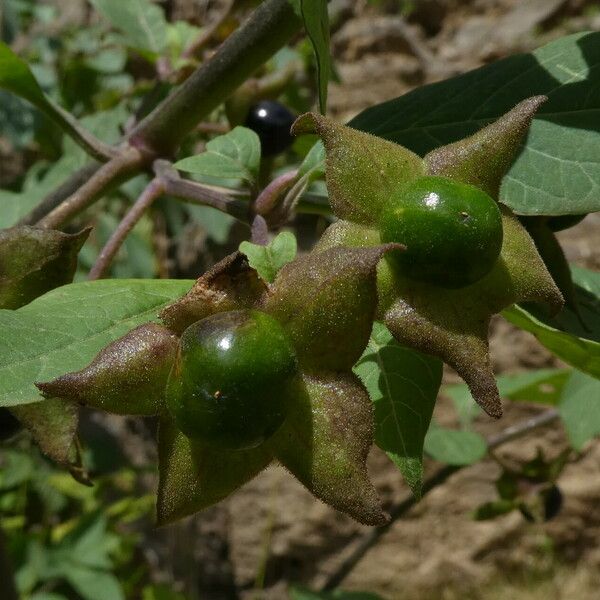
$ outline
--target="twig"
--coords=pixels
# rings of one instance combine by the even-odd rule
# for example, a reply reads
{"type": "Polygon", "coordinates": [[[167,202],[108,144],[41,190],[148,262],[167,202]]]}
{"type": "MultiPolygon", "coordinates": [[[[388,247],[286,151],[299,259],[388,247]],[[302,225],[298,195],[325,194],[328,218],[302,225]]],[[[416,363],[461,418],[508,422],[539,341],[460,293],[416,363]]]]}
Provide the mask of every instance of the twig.
{"type": "Polygon", "coordinates": [[[265,0],[256,8],[247,21],[223,42],[211,59],[203,64],[178,88],[160,104],[132,130],[129,139],[132,144],[161,156],[171,156],[186,135],[196,127],[198,123],[227,98],[259,67],[284,45],[302,25],[289,0],[265,0]]]}
{"type": "Polygon", "coordinates": [[[15,586],[12,563],[9,556],[5,538],[2,529],[0,529],[0,583],[3,600],[20,600],[15,586]]]}
{"type": "Polygon", "coordinates": [[[187,59],[198,58],[201,51],[211,39],[226,20],[231,12],[235,4],[234,0],[228,0],[222,11],[214,22],[199,34],[197,38],[186,48],[182,54],[182,57],[187,59]]]}
{"type": "Polygon", "coordinates": [[[93,162],[86,165],[77,171],[57,188],[43,198],[43,200],[18,222],[18,225],[33,225],[44,217],[59,205],[67,198],[73,194],[86,182],[91,179],[100,168],[101,164],[97,162],[93,162]]]}
{"type": "MultiPolygon", "coordinates": [[[[364,556],[392,526],[395,522],[410,510],[419,500],[412,494],[391,508],[389,522],[382,526],[371,530],[359,539],[351,552],[339,566],[327,579],[321,589],[327,591],[336,589],[364,556]]],[[[549,409],[537,415],[507,428],[496,435],[490,437],[486,440],[489,451],[505,443],[532,431],[537,428],[551,423],[560,417],[557,409],[549,409]]],[[[433,475],[424,482],[421,497],[425,496],[431,490],[447,481],[452,475],[466,466],[456,466],[448,465],[441,468],[433,475]]]]}
{"type": "Polygon", "coordinates": [[[121,221],[101,251],[96,261],[88,275],[88,280],[94,280],[99,279],[105,276],[112,262],[128,235],[154,201],[163,194],[164,190],[163,181],[159,178],[155,178],[147,186],[134,204],[121,221]]]}
{"type": "Polygon", "coordinates": [[[146,159],[141,152],[134,148],[128,146],[119,155],[103,165],[96,171],[92,177],[79,188],[66,200],[37,223],[39,227],[50,229],[59,227],[88,207],[106,191],[111,185],[125,181],[140,171],[146,159]]]}

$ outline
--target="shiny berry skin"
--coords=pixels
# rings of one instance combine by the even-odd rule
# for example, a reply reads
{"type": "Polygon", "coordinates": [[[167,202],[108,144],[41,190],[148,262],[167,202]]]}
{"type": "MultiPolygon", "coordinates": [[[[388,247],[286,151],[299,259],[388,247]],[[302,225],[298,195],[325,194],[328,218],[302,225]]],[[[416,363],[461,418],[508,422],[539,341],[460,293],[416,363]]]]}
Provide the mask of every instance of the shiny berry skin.
{"type": "Polygon", "coordinates": [[[424,176],[395,192],[380,217],[380,230],[382,242],[403,243],[407,250],[391,252],[388,259],[394,268],[407,278],[447,288],[457,288],[469,285],[479,280],[491,270],[499,256],[503,238],[502,217],[497,203],[483,191],[473,186],[456,182],[447,178],[436,176],[424,176]]]}
{"type": "Polygon", "coordinates": [[[169,377],[166,393],[167,406],[180,430],[188,437],[201,440],[220,448],[234,450],[256,447],[270,437],[284,421],[287,411],[287,393],[296,373],[296,360],[293,347],[279,322],[265,313],[252,310],[240,310],[215,314],[194,323],[185,330],[181,337],[178,357],[169,377]]]}
{"type": "Polygon", "coordinates": [[[255,132],[259,136],[263,156],[272,156],[280,153],[287,149],[293,142],[293,138],[290,132],[291,127],[295,120],[295,115],[282,104],[278,102],[270,100],[264,100],[253,105],[250,109],[244,125],[255,132]]]}

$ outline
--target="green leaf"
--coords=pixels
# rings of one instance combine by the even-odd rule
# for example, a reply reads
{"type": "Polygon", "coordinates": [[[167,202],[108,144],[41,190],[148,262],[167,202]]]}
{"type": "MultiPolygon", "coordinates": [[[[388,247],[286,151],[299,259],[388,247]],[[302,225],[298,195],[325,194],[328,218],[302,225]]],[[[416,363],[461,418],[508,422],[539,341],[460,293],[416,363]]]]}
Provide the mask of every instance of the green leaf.
{"type": "Polygon", "coordinates": [[[173,590],[169,586],[162,584],[146,586],[142,592],[142,600],[187,600],[184,595],[173,590]]]}
{"type": "Polygon", "coordinates": [[[271,283],[275,280],[277,274],[283,266],[295,259],[297,248],[297,243],[294,234],[290,232],[282,232],[275,237],[267,246],[258,245],[245,241],[240,244],[240,251],[247,256],[250,265],[266,282],[271,283]]]}
{"type": "Polygon", "coordinates": [[[177,169],[197,175],[229,179],[242,179],[253,185],[258,177],[261,153],[260,140],[255,132],[245,127],[237,126],[230,132],[214,139],[207,143],[205,153],[183,159],[174,164],[177,169]]]}
{"type": "Polygon", "coordinates": [[[310,182],[324,175],[325,171],[325,148],[321,140],[314,144],[308,153],[305,157],[298,170],[298,174],[300,177],[308,175],[310,182]]]}
{"type": "Polygon", "coordinates": [[[379,595],[367,592],[348,592],[341,590],[336,590],[329,592],[314,592],[302,587],[293,585],[290,590],[290,596],[291,600],[383,600],[383,598],[379,595]]]}
{"type": "Polygon", "coordinates": [[[451,143],[473,133],[509,110],[524,98],[544,94],[549,98],[537,114],[522,152],[512,166],[501,187],[500,200],[520,214],[579,214],[600,210],[600,164],[592,158],[600,153],[600,137],[597,130],[597,123],[600,112],[600,97],[596,92],[600,79],[600,58],[597,51],[600,40],[600,32],[571,35],[552,42],[530,54],[512,56],[451,79],[419,88],[401,97],[367,109],[350,122],[351,126],[397,142],[422,155],[441,145],[451,143]]]}
{"type": "Polygon", "coordinates": [[[420,494],[423,474],[423,446],[441,381],[442,363],[437,359],[414,351],[400,345],[382,323],[376,322],[367,349],[354,369],[365,385],[375,408],[375,440],[378,446],[384,450],[401,471],[405,479],[416,494],[420,494]]]}
{"type": "Polygon", "coordinates": [[[327,0],[289,0],[296,12],[302,19],[308,36],[310,40],[315,54],[317,66],[317,78],[320,110],[322,114],[326,114],[328,84],[331,72],[330,37],[329,19],[327,7],[327,0]]]}
{"type": "Polygon", "coordinates": [[[47,110],[48,101],[26,62],[21,59],[5,44],[0,41],[0,87],[13,93],[27,100],[35,106],[43,110],[47,110]]]}
{"type": "Polygon", "coordinates": [[[14,225],[24,216],[38,203],[40,199],[37,195],[31,194],[21,194],[12,192],[5,190],[0,190],[0,229],[11,227],[14,225]]]}
{"type": "Polygon", "coordinates": [[[600,273],[572,266],[571,269],[579,310],[581,318],[571,309],[565,308],[555,318],[550,318],[535,307],[531,306],[524,307],[515,305],[503,311],[503,316],[513,324],[535,335],[539,342],[566,363],[592,376],[600,378],[600,273]]]}
{"type": "Polygon", "coordinates": [[[508,513],[517,508],[517,503],[511,500],[506,500],[502,499],[491,502],[485,503],[476,509],[473,516],[475,520],[489,520],[508,513]]]}
{"type": "Polygon", "coordinates": [[[103,280],[68,285],[52,291],[17,311],[0,310],[0,330],[3,334],[0,340],[0,406],[12,406],[29,403],[42,399],[33,382],[48,380],[67,372],[83,368],[106,345],[141,324],[154,320],[161,307],[188,291],[192,282],[184,280],[103,280]]]}
{"type": "MultiPolygon", "coordinates": [[[[556,405],[561,397],[562,390],[571,373],[571,369],[541,369],[530,372],[500,375],[495,379],[499,390],[500,396],[515,401],[538,403],[548,405],[556,405]]],[[[468,427],[475,416],[480,413],[480,408],[475,404],[467,384],[452,384],[444,387],[444,391],[453,401],[463,427],[468,427]]]]}
{"type": "Polygon", "coordinates": [[[156,54],[160,54],[165,48],[167,44],[167,23],[162,8],[148,0],[129,0],[125,1],[119,0],[90,0],[96,9],[117,29],[125,34],[128,46],[156,54]]]}
{"type": "Polygon", "coordinates": [[[485,439],[480,435],[474,432],[454,430],[438,426],[432,422],[425,439],[425,450],[431,457],[440,462],[459,466],[472,464],[482,459],[487,454],[487,445],[485,439]]]}
{"type": "Polygon", "coordinates": [[[81,596],[85,600],[125,600],[125,596],[121,585],[116,577],[111,573],[72,564],[65,573],[65,577],[73,587],[81,596]]]}
{"type": "Polygon", "coordinates": [[[600,381],[587,375],[576,371],[571,376],[564,388],[559,406],[559,411],[569,438],[574,448],[580,451],[589,440],[600,434],[600,381]]]}
{"type": "Polygon", "coordinates": [[[77,254],[90,233],[89,228],[76,234],[66,234],[59,231],[40,229],[29,227],[17,227],[0,231],[0,308],[15,309],[20,307],[48,291],[72,281],[77,265],[77,254]]]}

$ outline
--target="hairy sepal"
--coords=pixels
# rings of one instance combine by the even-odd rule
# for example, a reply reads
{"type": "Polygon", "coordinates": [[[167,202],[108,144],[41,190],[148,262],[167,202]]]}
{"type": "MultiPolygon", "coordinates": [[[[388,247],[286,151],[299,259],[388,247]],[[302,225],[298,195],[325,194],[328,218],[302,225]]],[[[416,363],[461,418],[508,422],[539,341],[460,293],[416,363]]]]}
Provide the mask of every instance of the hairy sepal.
{"type": "Polygon", "coordinates": [[[334,508],[349,515],[361,523],[369,525],[380,525],[386,522],[387,517],[381,508],[377,494],[369,479],[366,467],[366,460],[373,441],[373,421],[372,406],[365,388],[357,377],[350,373],[322,373],[318,375],[306,375],[299,381],[294,400],[286,422],[269,443],[276,457],[313,495],[334,508]]]}
{"type": "Polygon", "coordinates": [[[75,234],[69,234],[58,231],[23,226],[0,230],[0,308],[16,309],[27,304],[34,299],[55,288],[71,282],[77,266],[77,255],[89,235],[90,228],[75,234]]]}
{"type": "Polygon", "coordinates": [[[267,286],[254,269],[249,266],[246,256],[239,252],[235,252],[222,260],[198,279],[190,291],[180,299],[161,311],[160,317],[164,323],[171,331],[180,334],[191,324],[212,314],[226,311],[252,307],[261,300],[267,290],[267,286]]]}
{"type": "Polygon", "coordinates": [[[299,258],[283,267],[273,285],[264,307],[265,311],[273,315],[285,328],[295,346],[298,358],[302,367],[311,371],[332,370],[341,371],[350,369],[360,357],[368,342],[377,305],[376,268],[381,257],[389,250],[403,248],[399,245],[388,244],[365,248],[334,248],[318,253],[314,252],[299,258]]]}
{"type": "Polygon", "coordinates": [[[50,382],[36,384],[44,396],[65,399],[79,404],[117,414],[128,415],[156,415],[164,412],[164,393],[169,373],[177,355],[178,339],[171,331],[156,323],[148,323],[138,327],[109,345],[98,354],[91,364],[79,371],[64,375],[50,382]]]}
{"type": "Polygon", "coordinates": [[[510,168],[520,149],[536,111],[547,100],[547,96],[535,96],[520,102],[517,106],[494,122],[469,137],[454,143],[437,148],[426,155],[424,160],[429,174],[443,176],[479,187],[497,201],[502,180],[510,168]]]}
{"type": "MultiPolygon", "coordinates": [[[[384,321],[396,339],[401,343],[420,351],[437,356],[457,371],[469,386],[475,399],[489,415],[498,417],[503,413],[489,355],[488,332],[491,317],[513,303],[524,302],[541,302],[547,304],[551,312],[557,313],[563,305],[563,297],[545,266],[531,237],[510,210],[502,205],[504,237],[499,259],[489,274],[474,284],[458,289],[449,289],[409,280],[401,276],[385,258],[378,265],[378,318],[384,321]]],[[[374,229],[340,220],[328,229],[320,241],[318,250],[337,246],[376,245],[380,243],[378,232],[374,229]]]]}
{"type": "Polygon", "coordinates": [[[330,204],[334,212],[338,217],[359,223],[368,224],[376,223],[381,210],[395,190],[425,173],[424,161],[411,151],[397,144],[343,125],[315,113],[308,113],[298,118],[292,128],[292,134],[317,133],[323,140],[326,151],[326,178],[330,204]]]}
{"type": "Polygon", "coordinates": [[[264,446],[255,449],[239,451],[227,451],[212,448],[208,445],[190,439],[177,430],[169,419],[164,419],[160,422],[158,441],[159,465],[159,482],[157,496],[156,517],[158,525],[164,525],[202,510],[224,499],[263,470],[272,460],[272,453],[264,446]]]}

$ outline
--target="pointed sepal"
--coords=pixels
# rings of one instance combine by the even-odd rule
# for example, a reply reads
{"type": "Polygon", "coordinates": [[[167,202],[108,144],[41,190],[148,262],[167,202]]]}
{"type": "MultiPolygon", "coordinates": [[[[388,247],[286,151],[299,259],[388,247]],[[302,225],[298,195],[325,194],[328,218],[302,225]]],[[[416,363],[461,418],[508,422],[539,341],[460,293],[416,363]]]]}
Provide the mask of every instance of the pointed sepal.
{"type": "Polygon", "coordinates": [[[554,314],[563,306],[563,298],[537,251],[534,243],[524,228],[508,208],[502,206],[504,235],[503,246],[499,259],[490,273],[474,284],[460,289],[445,289],[404,279],[384,260],[379,268],[380,316],[398,341],[416,349],[439,357],[456,370],[470,387],[473,397],[488,414],[497,418],[503,414],[489,356],[488,329],[491,316],[514,303],[528,301],[546,303],[554,314]]]}
{"type": "Polygon", "coordinates": [[[177,355],[178,339],[171,331],[156,323],[147,323],[136,328],[121,338],[111,343],[97,355],[90,365],[78,372],[69,373],[49,382],[35,384],[46,397],[60,398],[90,407],[117,414],[128,415],[156,415],[164,412],[164,393],[169,373],[177,355]]]}
{"type": "Polygon", "coordinates": [[[372,224],[377,222],[378,216],[393,191],[410,181],[424,174],[424,163],[420,157],[402,146],[372,135],[343,125],[315,113],[308,113],[299,117],[292,127],[292,134],[317,133],[323,140],[326,151],[326,176],[329,199],[333,212],[340,218],[364,224],[372,224]]]}
{"type": "Polygon", "coordinates": [[[44,401],[11,407],[10,411],[29,432],[42,451],[51,459],[60,464],[68,465],[76,468],[81,467],[80,458],[75,443],[75,438],[78,426],[79,410],[77,406],[70,402],[55,398],[51,398],[44,401]]]}
{"type": "Polygon", "coordinates": [[[246,257],[241,252],[235,252],[222,260],[200,277],[189,292],[183,297],[163,310],[160,316],[165,325],[177,334],[181,334],[189,325],[214,313],[249,308],[255,305],[266,292],[266,284],[249,265],[246,257]]]}
{"type": "Polygon", "coordinates": [[[158,440],[159,468],[159,480],[157,496],[156,516],[158,525],[163,525],[198,512],[222,500],[255,476],[271,462],[272,454],[264,445],[254,449],[230,451],[215,449],[203,443],[191,440],[176,429],[170,420],[165,419],[160,422],[158,440]]]}
{"type": "Polygon", "coordinates": [[[366,460],[373,441],[373,422],[372,405],[365,389],[357,377],[349,373],[324,373],[317,376],[304,376],[299,385],[286,422],[269,443],[279,461],[320,500],[340,511],[348,514],[359,522],[370,525],[380,525],[386,522],[387,518],[381,507],[375,490],[369,479],[366,467],[366,460]]]}
{"type": "Polygon", "coordinates": [[[376,276],[376,267],[383,254],[388,251],[401,249],[401,245],[388,244],[365,248],[336,248],[303,256],[286,265],[279,273],[264,308],[284,326],[295,348],[301,366],[310,370],[350,370],[361,355],[368,342],[377,305],[376,276]]]}
{"type": "Polygon", "coordinates": [[[437,148],[424,156],[428,174],[443,176],[479,187],[497,201],[502,180],[510,168],[520,149],[536,111],[547,98],[543,96],[534,96],[523,101],[496,121],[485,127],[473,135],[457,142],[437,148]]]}
{"type": "Polygon", "coordinates": [[[17,309],[52,289],[71,282],[77,266],[77,255],[89,235],[90,229],[86,229],[78,233],[69,234],[58,231],[23,226],[0,230],[0,308],[17,309]]]}

